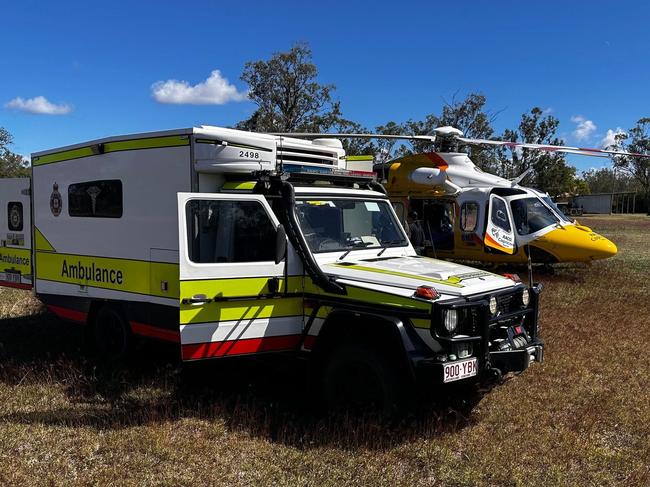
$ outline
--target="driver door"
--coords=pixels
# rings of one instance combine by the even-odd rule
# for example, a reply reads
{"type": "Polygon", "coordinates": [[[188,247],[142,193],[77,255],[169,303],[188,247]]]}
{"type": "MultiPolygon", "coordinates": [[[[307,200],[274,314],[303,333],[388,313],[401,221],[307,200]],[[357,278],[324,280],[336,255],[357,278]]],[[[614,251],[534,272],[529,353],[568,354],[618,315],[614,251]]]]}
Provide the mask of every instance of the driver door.
{"type": "Polygon", "coordinates": [[[512,223],[509,214],[507,203],[504,199],[496,195],[492,194],[489,201],[489,209],[487,219],[486,229],[484,237],[484,243],[486,247],[511,255],[516,251],[515,237],[512,223]]]}
{"type": "Polygon", "coordinates": [[[290,245],[281,261],[276,264],[276,240],[279,224],[266,199],[261,195],[239,194],[178,193],[180,288],[180,334],[183,360],[190,360],[291,350],[299,347],[303,324],[302,279],[287,277],[287,260],[296,259],[290,245]]]}

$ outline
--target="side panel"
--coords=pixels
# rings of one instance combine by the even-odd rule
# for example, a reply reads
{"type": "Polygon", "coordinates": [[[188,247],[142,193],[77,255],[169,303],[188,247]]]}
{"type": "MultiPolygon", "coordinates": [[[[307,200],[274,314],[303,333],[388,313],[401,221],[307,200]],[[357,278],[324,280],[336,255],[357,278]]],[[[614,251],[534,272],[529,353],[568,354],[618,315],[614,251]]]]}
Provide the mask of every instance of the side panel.
{"type": "Polygon", "coordinates": [[[286,258],[278,264],[266,258],[275,247],[275,242],[269,237],[262,242],[249,232],[249,238],[238,241],[238,245],[249,246],[244,253],[254,255],[260,247],[265,247],[264,257],[244,259],[226,257],[238,255],[231,244],[242,220],[249,218],[252,210],[257,211],[260,234],[262,225],[268,225],[274,233],[279,224],[264,196],[249,194],[224,194],[178,193],[180,278],[180,333],[183,361],[236,355],[295,350],[300,345],[304,319],[302,292],[303,279],[294,277],[302,271],[295,253],[289,244],[286,258]],[[204,249],[212,250],[213,255],[206,259],[204,249]],[[236,208],[240,209],[224,211],[223,208],[236,208]]]}
{"type": "Polygon", "coordinates": [[[35,165],[33,171],[35,256],[36,264],[36,293],[49,305],[55,295],[78,299],[64,302],[77,302],[82,310],[90,302],[98,300],[114,300],[123,303],[126,310],[138,310],[128,316],[129,320],[144,325],[157,325],[153,306],[163,306],[178,317],[178,249],[176,193],[190,189],[191,169],[189,138],[186,145],[125,150],[35,165]],[[112,211],[110,218],[103,213],[102,200],[113,188],[106,185],[105,181],[118,182],[119,193],[111,196],[112,211]],[[85,206],[80,211],[80,200],[85,206]]]}
{"type": "Polygon", "coordinates": [[[31,289],[33,268],[31,249],[31,223],[30,178],[8,178],[0,180],[0,285],[25,289],[31,289]]]}

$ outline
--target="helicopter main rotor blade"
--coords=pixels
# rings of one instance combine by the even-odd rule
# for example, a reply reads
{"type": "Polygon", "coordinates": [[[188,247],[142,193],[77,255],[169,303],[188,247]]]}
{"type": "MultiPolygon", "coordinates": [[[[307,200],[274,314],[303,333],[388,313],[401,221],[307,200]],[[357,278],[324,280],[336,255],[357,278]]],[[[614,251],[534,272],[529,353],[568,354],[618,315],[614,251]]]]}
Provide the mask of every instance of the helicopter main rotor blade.
{"type": "Polygon", "coordinates": [[[395,135],[381,134],[359,133],[270,133],[270,135],[283,136],[301,138],[345,138],[388,139],[411,140],[416,140],[430,142],[434,142],[437,136],[433,135],[395,135]]]}
{"type": "Polygon", "coordinates": [[[574,154],[598,157],[610,157],[615,155],[633,157],[650,157],[650,154],[642,154],[602,149],[573,147],[569,146],[561,146],[503,141],[484,139],[473,139],[461,137],[455,137],[458,141],[474,145],[488,145],[506,147],[511,149],[520,148],[550,152],[557,152],[574,154]]]}

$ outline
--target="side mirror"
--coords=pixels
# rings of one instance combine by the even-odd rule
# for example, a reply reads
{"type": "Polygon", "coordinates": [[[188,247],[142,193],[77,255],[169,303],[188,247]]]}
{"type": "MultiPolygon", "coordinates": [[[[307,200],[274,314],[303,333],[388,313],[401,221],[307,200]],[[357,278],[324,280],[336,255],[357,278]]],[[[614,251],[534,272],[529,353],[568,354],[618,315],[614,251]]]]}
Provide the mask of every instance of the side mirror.
{"type": "Polygon", "coordinates": [[[286,232],[284,227],[281,223],[276,229],[275,258],[275,264],[279,264],[285,258],[287,249],[287,245],[286,232]]]}

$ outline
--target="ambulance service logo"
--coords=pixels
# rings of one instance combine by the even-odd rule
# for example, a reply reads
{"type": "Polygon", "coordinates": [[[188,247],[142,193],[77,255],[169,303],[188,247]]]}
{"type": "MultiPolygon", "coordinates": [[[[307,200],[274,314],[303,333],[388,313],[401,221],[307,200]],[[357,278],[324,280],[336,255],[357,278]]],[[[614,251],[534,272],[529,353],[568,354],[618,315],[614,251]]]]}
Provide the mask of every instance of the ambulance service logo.
{"type": "Polygon", "coordinates": [[[14,231],[23,231],[22,210],[22,204],[18,203],[10,203],[9,212],[9,230],[14,231]]]}
{"type": "Polygon", "coordinates": [[[52,213],[55,217],[59,216],[62,210],[62,200],[61,195],[58,190],[58,184],[55,182],[53,186],[53,191],[50,198],[50,208],[52,213]]]}

